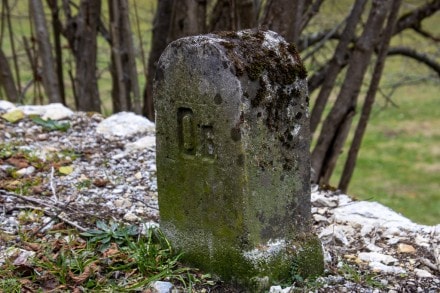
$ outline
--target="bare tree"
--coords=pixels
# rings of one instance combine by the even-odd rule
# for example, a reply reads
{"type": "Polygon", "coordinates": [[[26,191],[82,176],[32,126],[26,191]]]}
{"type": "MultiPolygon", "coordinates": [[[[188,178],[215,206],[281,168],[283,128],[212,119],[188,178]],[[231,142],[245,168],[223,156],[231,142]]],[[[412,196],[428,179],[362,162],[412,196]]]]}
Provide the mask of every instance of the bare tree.
{"type": "Polygon", "coordinates": [[[32,14],[33,23],[36,31],[37,41],[38,41],[39,55],[42,61],[42,74],[43,83],[46,94],[48,98],[51,103],[58,103],[63,101],[61,100],[59,86],[57,76],[53,59],[52,48],[47,27],[43,6],[41,0],[30,0],[30,7],[32,14]]]}
{"type": "Polygon", "coordinates": [[[146,77],[147,81],[144,92],[144,103],[142,112],[145,116],[154,121],[153,90],[153,80],[156,69],[157,63],[163,50],[165,49],[168,43],[167,40],[167,36],[170,29],[171,23],[170,21],[172,13],[172,7],[173,0],[159,0],[153,23],[152,42],[151,49],[148,61],[148,76],[146,77]]]}
{"type": "Polygon", "coordinates": [[[353,140],[347,157],[342,175],[338,186],[343,192],[347,191],[349,183],[353,174],[358,154],[367,125],[378,88],[384,67],[389,45],[398,15],[402,0],[393,0],[390,10],[386,27],[383,32],[383,34],[372,77],[362,110],[361,116],[357,126],[353,140]]]}
{"type": "Polygon", "coordinates": [[[7,23],[9,35],[9,40],[11,48],[13,55],[13,61],[15,73],[15,76],[17,84],[17,89],[20,93],[21,91],[21,84],[20,69],[18,63],[16,51],[16,47],[14,37],[13,26],[12,26],[10,9],[9,2],[8,0],[3,0],[2,3],[1,23],[0,38],[0,48],[2,47],[1,45],[3,42],[3,37],[4,31],[6,26],[4,22],[6,21],[7,23]]]}
{"type": "Polygon", "coordinates": [[[75,103],[78,110],[101,112],[101,105],[98,88],[96,68],[97,52],[97,34],[100,23],[101,0],[90,1],[86,0],[81,0],[77,16],[72,16],[69,1],[63,1],[63,9],[67,19],[67,23],[62,33],[68,40],[76,62],[76,72],[74,82],[75,103]]]}
{"type": "Polygon", "coordinates": [[[311,131],[313,134],[318,126],[329,97],[335,85],[336,79],[338,75],[347,63],[346,56],[350,49],[349,47],[355,36],[356,28],[359,22],[367,0],[357,0],[353,6],[350,14],[346,21],[345,28],[341,35],[341,38],[338,43],[332,58],[328,63],[328,71],[326,72],[324,81],[321,86],[320,91],[313,108],[311,115],[311,131]]]}
{"type": "Polygon", "coordinates": [[[109,0],[110,23],[112,58],[111,70],[112,80],[112,91],[113,111],[117,112],[122,111],[133,110],[139,114],[141,109],[139,88],[136,68],[135,53],[130,25],[128,6],[127,0],[109,0]]]}
{"type": "Polygon", "coordinates": [[[312,166],[315,175],[312,181],[324,184],[328,184],[337,160],[348,133],[355,111],[357,101],[364,77],[375,48],[379,40],[381,30],[390,6],[388,1],[374,0],[364,30],[355,45],[354,50],[349,62],[346,75],[338,96],[331,110],[323,124],[317,143],[312,153],[312,166]]]}
{"type": "Polygon", "coordinates": [[[56,72],[59,88],[61,101],[64,105],[66,103],[64,82],[63,65],[63,58],[61,45],[62,29],[62,25],[60,20],[59,11],[60,11],[57,0],[46,0],[49,6],[52,13],[51,16],[51,21],[53,33],[54,44],[56,64],[56,72]]]}
{"type": "Polygon", "coordinates": [[[5,91],[6,96],[9,101],[17,103],[19,99],[19,95],[14,81],[12,72],[8,63],[8,61],[2,49],[0,47],[0,87],[3,87],[5,91]]]}

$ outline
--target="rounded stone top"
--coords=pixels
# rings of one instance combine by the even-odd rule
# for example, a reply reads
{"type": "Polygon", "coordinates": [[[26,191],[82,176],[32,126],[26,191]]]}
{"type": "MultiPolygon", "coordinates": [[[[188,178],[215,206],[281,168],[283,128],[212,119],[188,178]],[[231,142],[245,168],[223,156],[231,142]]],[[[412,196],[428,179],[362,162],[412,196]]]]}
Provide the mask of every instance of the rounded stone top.
{"type": "Polygon", "coordinates": [[[308,76],[294,44],[288,43],[277,33],[269,30],[251,29],[236,32],[232,31],[222,31],[200,36],[179,39],[184,42],[191,38],[191,44],[204,46],[208,44],[214,45],[224,51],[228,59],[233,62],[235,70],[234,74],[238,77],[247,75],[251,81],[257,80],[266,72],[270,83],[277,83],[283,85],[293,84],[297,78],[304,79],[308,76]]]}
{"type": "Polygon", "coordinates": [[[237,70],[236,74],[239,76],[246,73],[251,80],[256,80],[260,77],[264,70],[268,72],[270,80],[284,85],[293,83],[295,78],[306,79],[307,73],[304,67],[294,44],[288,43],[279,35],[273,31],[253,30],[244,30],[237,32],[218,32],[211,35],[215,37],[220,37],[220,43],[226,50],[229,55],[234,55],[240,58],[234,58],[235,64],[237,70]]]}

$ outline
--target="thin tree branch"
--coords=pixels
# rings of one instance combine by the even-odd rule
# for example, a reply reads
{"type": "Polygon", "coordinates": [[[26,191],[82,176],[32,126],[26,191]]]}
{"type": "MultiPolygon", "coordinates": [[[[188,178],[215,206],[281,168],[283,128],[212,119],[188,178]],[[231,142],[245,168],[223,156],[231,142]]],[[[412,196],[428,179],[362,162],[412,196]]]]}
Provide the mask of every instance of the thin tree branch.
{"type": "Polygon", "coordinates": [[[416,9],[405,14],[399,18],[394,29],[393,35],[395,35],[406,29],[415,27],[420,24],[422,20],[432,15],[440,9],[440,1],[436,0],[432,0],[424,5],[419,7],[416,9]]]}
{"type": "Polygon", "coordinates": [[[308,24],[313,17],[318,13],[322,3],[325,1],[323,0],[316,0],[310,5],[308,5],[307,10],[301,21],[300,27],[300,31],[304,31],[303,30],[308,24]]]}
{"type": "Polygon", "coordinates": [[[389,49],[388,54],[388,56],[402,55],[413,59],[426,65],[437,73],[437,74],[440,78],[440,64],[426,54],[419,52],[414,49],[408,47],[402,46],[396,46],[398,47],[393,47],[389,49]]]}
{"type": "Polygon", "coordinates": [[[437,37],[422,28],[420,24],[419,26],[417,26],[413,27],[414,31],[415,31],[421,35],[422,36],[432,40],[433,41],[437,43],[440,42],[440,37],[437,37]]]}

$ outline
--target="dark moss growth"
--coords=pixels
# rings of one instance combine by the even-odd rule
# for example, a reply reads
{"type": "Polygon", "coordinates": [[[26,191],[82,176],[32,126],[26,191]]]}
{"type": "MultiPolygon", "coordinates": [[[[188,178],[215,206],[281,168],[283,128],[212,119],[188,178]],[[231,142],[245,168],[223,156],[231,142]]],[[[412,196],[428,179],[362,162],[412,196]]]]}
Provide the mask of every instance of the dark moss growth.
{"type": "Polygon", "coordinates": [[[290,54],[294,57],[295,61],[298,65],[297,71],[298,69],[298,74],[299,78],[304,79],[307,77],[307,72],[303,64],[296,47],[293,43],[290,43],[287,49],[290,54]]]}
{"type": "Polygon", "coordinates": [[[214,32],[214,34],[219,36],[223,38],[232,38],[236,39],[239,38],[238,34],[234,31],[218,31],[214,32]]]}
{"type": "Polygon", "coordinates": [[[216,94],[214,98],[214,103],[218,105],[220,105],[222,102],[222,96],[221,98],[220,94],[216,94]]]}
{"type": "Polygon", "coordinates": [[[246,66],[246,71],[250,79],[250,80],[254,81],[258,79],[261,75],[265,69],[265,65],[266,65],[261,59],[252,63],[248,66],[246,66]]]}
{"type": "Polygon", "coordinates": [[[244,166],[244,162],[245,158],[244,159],[244,154],[240,154],[239,156],[238,154],[237,161],[237,165],[241,167],[244,166]]]}
{"type": "Polygon", "coordinates": [[[221,45],[227,49],[231,49],[235,48],[236,45],[232,42],[222,41],[224,42],[220,42],[221,45]]]}
{"type": "Polygon", "coordinates": [[[257,91],[257,93],[255,97],[251,101],[252,108],[253,107],[257,107],[261,104],[265,97],[267,93],[266,88],[262,87],[260,87],[257,91]]]}
{"type": "Polygon", "coordinates": [[[298,251],[295,252],[295,256],[294,261],[292,265],[291,276],[294,281],[299,275],[303,280],[309,278],[315,278],[318,276],[323,274],[324,270],[323,253],[321,244],[318,237],[309,237],[300,241],[302,248],[298,251]]]}
{"type": "Polygon", "coordinates": [[[232,140],[236,142],[241,140],[241,132],[240,128],[232,128],[230,132],[232,140]]]}
{"type": "MultiPolygon", "coordinates": [[[[246,95],[243,96],[249,98],[252,107],[265,107],[267,114],[265,120],[268,128],[279,133],[291,132],[290,126],[283,125],[280,121],[284,121],[288,114],[287,109],[298,104],[297,100],[301,99],[301,93],[292,86],[298,79],[306,79],[307,73],[298,54],[296,47],[283,41],[272,43],[269,47],[264,44],[267,32],[263,30],[248,30],[238,34],[234,32],[220,32],[215,34],[223,39],[220,43],[226,50],[226,54],[235,69],[235,76],[240,77],[246,74],[251,82],[259,80],[259,87],[253,96],[249,97],[246,95]],[[275,91],[277,93],[276,97],[268,98],[269,93],[275,91]]],[[[288,137],[281,136],[280,140],[283,145],[288,148],[293,144],[289,143],[288,137]]],[[[297,114],[296,119],[301,119],[303,114],[297,114]]]]}

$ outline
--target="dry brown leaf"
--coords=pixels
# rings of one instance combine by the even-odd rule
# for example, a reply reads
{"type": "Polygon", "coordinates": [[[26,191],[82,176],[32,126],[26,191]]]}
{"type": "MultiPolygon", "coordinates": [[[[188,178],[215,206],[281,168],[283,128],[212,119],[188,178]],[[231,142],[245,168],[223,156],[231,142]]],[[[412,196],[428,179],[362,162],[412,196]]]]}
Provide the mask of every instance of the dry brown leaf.
{"type": "Polygon", "coordinates": [[[18,156],[14,156],[6,160],[7,163],[11,165],[12,165],[18,169],[26,168],[29,166],[29,162],[24,157],[17,155],[18,156]]]}
{"type": "Polygon", "coordinates": [[[76,287],[70,292],[75,293],[79,293],[83,292],[80,288],[76,287]]]}
{"type": "Polygon", "coordinates": [[[115,255],[119,253],[119,249],[116,243],[111,243],[110,247],[103,252],[103,256],[105,257],[109,257],[115,255]]]}
{"type": "Polygon", "coordinates": [[[109,182],[109,180],[105,179],[98,178],[93,181],[93,185],[97,186],[98,187],[105,187],[109,182]]]}
{"type": "Polygon", "coordinates": [[[32,188],[32,192],[34,195],[38,195],[43,193],[44,189],[42,185],[36,185],[38,186],[33,186],[32,188]]]}
{"type": "Polygon", "coordinates": [[[77,276],[73,273],[74,272],[69,271],[68,275],[76,285],[78,285],[84,283],[90,276],[92,274],[99,269],[98,268],[98,267],[94,262],[85,267],[84,272],[77,276]]]}
{"type": "Polygon", "coordinates": [[[40,250],[42,246],[40,245],[42,244],[37,243],[25,242],[24,244],[24,248],[28,250],[31,250],[36,251],[40,250]]]}
{"type": "Polygon", "coordinates": [[[50,230],[53,231],[62,230],[66,228],[66,226],[64,222],[60,222],[58,223],[53,225],[50,230]]]}

